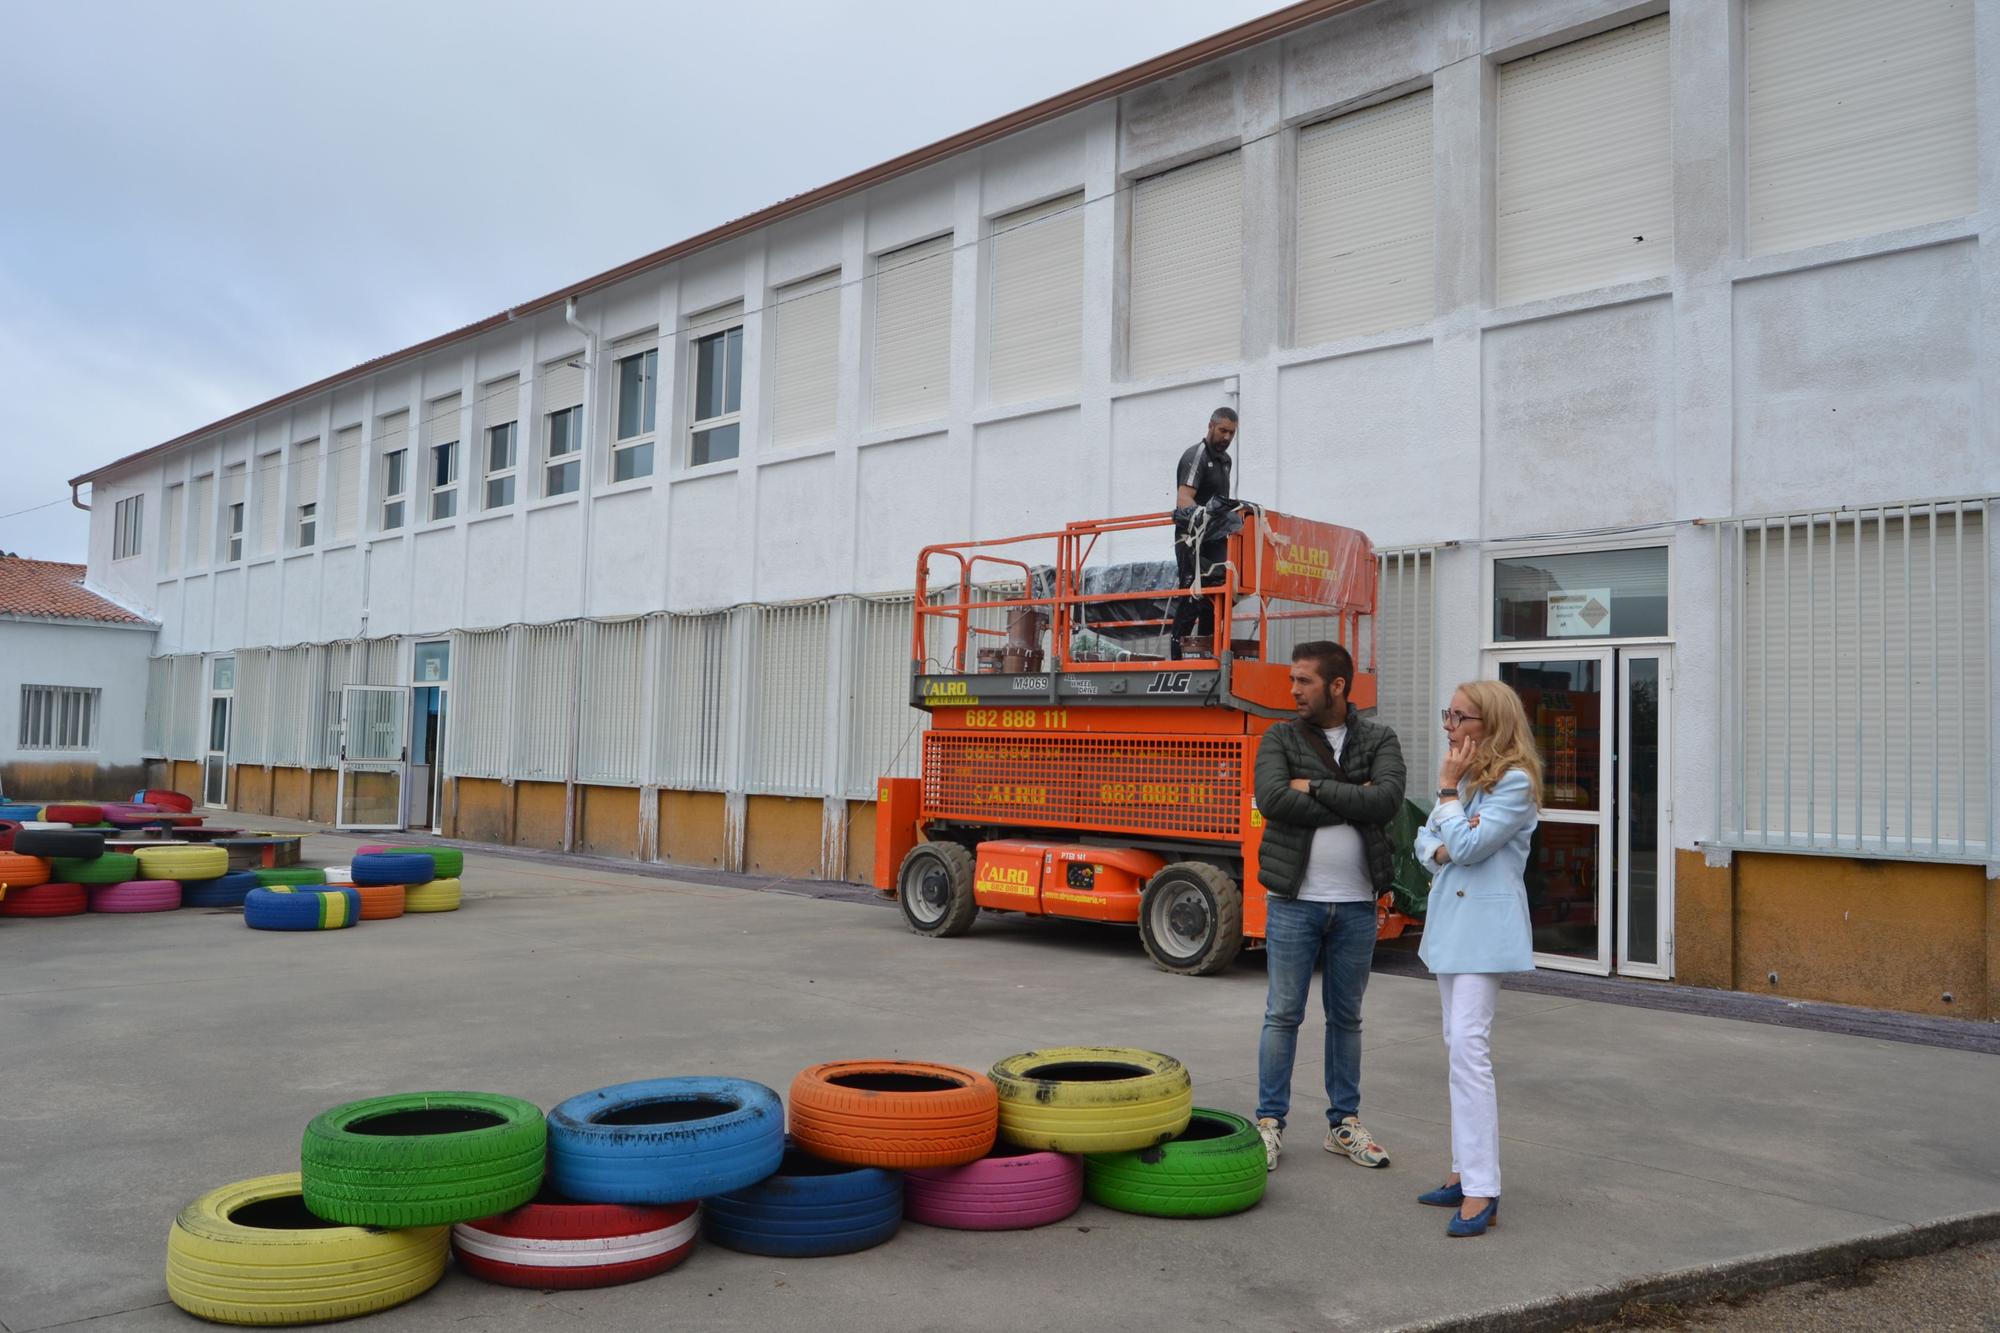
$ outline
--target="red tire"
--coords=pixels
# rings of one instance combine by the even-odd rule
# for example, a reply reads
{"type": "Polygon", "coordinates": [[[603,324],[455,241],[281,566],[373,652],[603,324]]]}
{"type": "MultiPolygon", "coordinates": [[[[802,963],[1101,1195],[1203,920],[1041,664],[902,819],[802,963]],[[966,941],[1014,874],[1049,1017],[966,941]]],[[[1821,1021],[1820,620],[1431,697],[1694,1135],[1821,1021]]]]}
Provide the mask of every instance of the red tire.
{"type": "Polygon", "coordinates": [[[806,1068],[793,1080],[788,1101],[791,1136],[803,1150],[824,1159],[854,1165],[901,1169],[960,1165],[984,1157],[994,1146],[998,1122],[998,1095],[994,1084],[982,1074],[947,1065],[913,1061],[835,1061],[806,1068]]]}
{"type": "Polygon", "coordinates": [[[459,1266],[474,1276],[503,1285],[543,1289],[583,1289],[617,1285],[648,1278],[678,1265],[692,1251],[698,1227],[697,1205],[691,1202],[660,1207],[576,1203],[547,1197],[498,1216],[457,1224],[452,1229],[452,1250],[459,1266]]]}
{"type": "Polygon", "coordinates": [[[65,823],[74,826],[94,825],[104,820],[104,808],[95,804],[66,803],[51,805],[44,808],[43,817],[44,821],[65,823]]]}
{"type": "Polygon", "coordinates": [[[88,910],[94,913],[138,913],[171,911],[179,908],[183,896],[180,882],[165,880],[134,880],[118,883],[91,887],[88,893],[88,910]]]}
{"type": "Polygon", "coordinates": [[[11,850],[14,835],[20,828],[19,822],[11,820],[0,820],[0,851],[11,850]]]}
{"type": "Polygon", "coordinates": [[[87,904],[85,886],[71,883],[42,883],[28,886],[12,885],[0,899],[0,916],[21,917],[53,917],[79,915],[85,912],[87,904]]]}
{"type": "Polygon", "coordinates": [[[0,852],[0,884],[6,884],[17,890],[27,887],[47,884],[51,878],[51,867],[46,859],[10,851],[0,852]]]}
{"type": "Polygon", "coordinates": [[[399,918],[405,913],[406,886],[400,885],[380,885],[360,886],[350,886],[358,894],[361,906],[359,919],[364,921],[399,918]]]}
{"type": "Polygon", "coordinates": [[[1076,1211],[1083,1200],[1084,1178],[1081,1159],[1060,1153],[1002,1148],[996,1154],[959,1167],[912,1170],[905,1173],[905,1217],[936,1227],[966,1230],[1006,1230],[1038,1227],[1066,1218],[1076,1211]]]}
{"type": "Polygon", "coordinates": [[[138,794],[135,803],[151,806],[158,810],[188,813],[194,809],[192,799],[175,791],[160,789],[147,789],[138,794]]]}

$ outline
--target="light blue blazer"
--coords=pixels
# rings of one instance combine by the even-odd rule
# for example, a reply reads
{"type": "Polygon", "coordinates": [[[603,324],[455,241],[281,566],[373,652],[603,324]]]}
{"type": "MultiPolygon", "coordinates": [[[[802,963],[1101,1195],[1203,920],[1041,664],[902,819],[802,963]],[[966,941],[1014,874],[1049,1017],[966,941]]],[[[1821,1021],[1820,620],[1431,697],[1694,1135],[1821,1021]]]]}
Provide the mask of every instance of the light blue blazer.
{"type": "Polygon", "coordinates": [[[1433,973],[1502,973],[1534,970],[1532,933],[1523,875],[1538,814],[1527,774],[1517,768],[1506,773],[1490,791],[1475,792],[1467,801],[1440,803],[1417,834],[1413,850],[1423,867],[1434,876],[1418,954],[1433,973]],[[1439,866],[1433,855],[1440,845],[1449,849],[1451,861],[1439,866]],[[1480,824],[1473,828],[1466,816],[1478,813],[1480,824]]]}

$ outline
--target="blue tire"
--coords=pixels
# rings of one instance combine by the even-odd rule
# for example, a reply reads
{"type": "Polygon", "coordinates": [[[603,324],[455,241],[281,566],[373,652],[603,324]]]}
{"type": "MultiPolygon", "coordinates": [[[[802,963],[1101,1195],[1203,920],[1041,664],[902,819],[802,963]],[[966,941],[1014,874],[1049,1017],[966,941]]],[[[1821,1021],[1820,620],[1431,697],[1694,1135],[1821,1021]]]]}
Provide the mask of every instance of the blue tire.
{"type": "Polygon", "coordinates": [[[244,921],[253,929],[284,931],[310,931],[351,928],[360,920],[360,896],[351,889],[302,889],[291,893],[254,887],[244,897],[244,921]]]}
{"type": "Polygon", "coordinates": [[[778,1172],[758,1184],[704,1201],[701,1211],[706,1239],[731,1250],[776,1257],[805,1257],[852,1253],[883,1243],[894,1235],[903,1217],[903,1180],[900,1173],[872,1167],[857,1167],[815,1158],[789,1143],[778,1172]]]}
{"type": "Polygon", "coordinates": [[[584,1093],[562,1102],[548,1114],[549,1186],[564,1197],[581,1202],[663,1204],[691,1201],[749,1186],[774,1172],[784,1155],[784,1112],[776,1091],[749,1080],[709,1077],[684,1077],[636,1081],[584,1093]]]}
{"type": "Polygon", "coordinates": [[[185,882],[183,886],[182,908],[223,908],[244,906],[247,892],[260,886],[253,873],[246,871],[232,871],[214,879],[185,882]]]}
{"type": "Polygon", "coordinates": [[[428,853],[369,853],[354,856],[350,868],[350,874],[355,884],[365,886],[425,884],[436,877],[434,860],[428,853]]]}

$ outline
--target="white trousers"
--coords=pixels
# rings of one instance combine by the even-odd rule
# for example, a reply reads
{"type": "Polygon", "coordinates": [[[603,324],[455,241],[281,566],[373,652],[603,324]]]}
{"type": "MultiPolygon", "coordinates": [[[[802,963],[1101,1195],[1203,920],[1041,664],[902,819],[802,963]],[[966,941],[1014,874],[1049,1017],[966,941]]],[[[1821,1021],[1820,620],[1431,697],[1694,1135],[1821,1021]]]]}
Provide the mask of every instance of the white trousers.
{"type": "Polygon", "coordinates": [[[1490,1034],[1502,979],[1499,974],[1437,974],[1441,1000],[1444,1040],[1448,1053],[1453,1171],[1460,1174],[1463,1193],[1474,1198],[1497,1198],[1501,1192],[1497,1096],[1491,1056],[1490,1034]]]}

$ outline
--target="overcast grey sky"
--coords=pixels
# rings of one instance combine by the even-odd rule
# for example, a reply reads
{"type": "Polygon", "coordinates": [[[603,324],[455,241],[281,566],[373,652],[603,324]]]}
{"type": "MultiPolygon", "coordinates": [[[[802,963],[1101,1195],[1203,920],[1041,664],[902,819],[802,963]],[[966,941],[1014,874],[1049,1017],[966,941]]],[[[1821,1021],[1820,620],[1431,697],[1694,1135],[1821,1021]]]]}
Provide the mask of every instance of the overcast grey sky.
{"type": "Polygon", "coordinates": [[[0,516],[0,548],[44,559],[84,560],[88,516],[68,505],[65,478],[367,359],[477,319],[786,197],[1271,10],[1284,0],[1009,0],[995,5],[920,0],[524,3],[520,0],[180,0],[7,5],[0,26],[0,516]]]}

